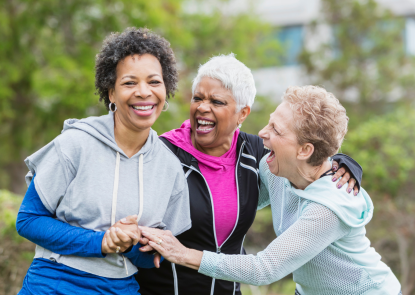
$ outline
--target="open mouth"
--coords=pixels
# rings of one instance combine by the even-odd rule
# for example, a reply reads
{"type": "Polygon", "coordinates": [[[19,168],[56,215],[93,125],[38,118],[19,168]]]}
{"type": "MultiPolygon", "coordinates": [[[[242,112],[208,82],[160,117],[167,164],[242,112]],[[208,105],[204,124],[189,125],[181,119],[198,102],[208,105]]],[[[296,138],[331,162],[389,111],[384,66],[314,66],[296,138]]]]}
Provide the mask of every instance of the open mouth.
{"type": "Polygon", "coordinates": [[[197,119],[197,130],[196,128],[197,133],[202,134],[206,134],[210,132],[214,129],[216,125],[214,121],[208,120],[204,118],[205,119],[197,119]]]}
{"type": "Polygon", "coordinates": [[[156,105],[157,104],[152,104],[148,105],[133,105],[131,106],[134,112],[135,113],[140,116],[149,116],[154,112],[156,105]]]}
{"type": "MultiPolygon", "coordinates": [[[[272,149],[267,159],[266,160],[267,163],[269,163],[273,161],[275,157],[275,153],[272,149]]],[[[264,147],[269,150],[271,150],[267,147],[264,147]]]]}

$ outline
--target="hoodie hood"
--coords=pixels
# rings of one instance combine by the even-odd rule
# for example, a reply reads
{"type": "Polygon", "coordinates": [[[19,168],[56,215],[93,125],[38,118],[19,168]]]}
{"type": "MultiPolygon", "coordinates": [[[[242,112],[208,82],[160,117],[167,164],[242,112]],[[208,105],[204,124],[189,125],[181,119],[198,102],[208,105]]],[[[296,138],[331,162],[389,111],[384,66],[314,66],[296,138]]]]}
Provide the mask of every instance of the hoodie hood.
{"type": "MultiPolygon", "coordinates": [[[[319,179],[310,184],[306,189],[302,190],[291,188],[295,194],[301,197],[323,205],[327,207],[331,210],[345,223],[349,226],[355,228],[365,226],[371,219],[373,215],[373,209],[374,209],[372,201],[366,191],[362,187],[357,196],[347,193],[345,189],[338,189],[331,180],[331,177],[326,176],[319,179]]],[[[285,180],[287,184],[291,186],[288,180],[285,180]]]]}
{"type": "MultiPolygon", "coordinates": [[[[115,140],[114,131],[114,114],[110,111],[108,115],[96,117],[91,116],[87,118],[81,119],[68,119],[64,121],[63,129],[61,133],[63,133],[68,130],[75,129],[83,131],[94,137],[100,141],[125,157],[129,158],[117,144],[115,140]]],[[[149,136],[146,142],[139,152],[131,158],[138,156],[138,155],[143,154],[146,162],[151,160],[152,154],[153,149],[157,146],[156,143],[158,140],[157,132],[150,128],[149,136]]]]}

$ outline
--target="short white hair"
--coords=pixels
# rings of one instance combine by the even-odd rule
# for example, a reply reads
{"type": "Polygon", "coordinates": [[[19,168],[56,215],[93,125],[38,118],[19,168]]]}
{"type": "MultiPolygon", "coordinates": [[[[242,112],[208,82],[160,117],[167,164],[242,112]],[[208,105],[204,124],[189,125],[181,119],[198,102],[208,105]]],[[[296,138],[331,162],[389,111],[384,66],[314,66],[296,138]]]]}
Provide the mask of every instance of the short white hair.
{"type": "Polygon", "coordinates": [[[196,89],[202,78],[207,77],[219,80],[225,88],[231,91],[235,100],[237,105],[236,112],[238,112],[246,106],[252,107],[256,95],[256,91],[254,79],[250,69],[234,57],[236,56],[232,53],[228,55],[220,55],[212,57],[209,61],[199,67],[197,75],[193,80],[192,93],[194,95],[196,89]]]}

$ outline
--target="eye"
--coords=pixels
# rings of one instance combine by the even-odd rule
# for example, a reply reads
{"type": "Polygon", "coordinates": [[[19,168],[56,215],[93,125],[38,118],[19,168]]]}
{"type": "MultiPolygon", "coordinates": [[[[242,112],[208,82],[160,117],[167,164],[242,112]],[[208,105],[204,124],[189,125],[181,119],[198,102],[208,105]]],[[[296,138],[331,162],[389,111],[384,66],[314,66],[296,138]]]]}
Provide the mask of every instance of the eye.
{"type": "Polygon", "coordinates": [[[150,84],[156,85],[161,84],[161,82],[157,80],[153,80],[149,82],[151,83],[150,84]]]}
{"type": "Polygon", "coordinates": [[[202,99],[196,96],[194,98],[193,96],[193,101],[198,101],[202,100],[202,99]]]}
{"type": "Polygon", "coordinates": [[[129,86],[137,84],[133,81],[129,81],[127,82],[126,82],[122,85],[129,85],[129,86]]]}
{"type": "Polygon", "coordinates": [[[274,126],[273,128],[274,132],[278,135],[280,135],[280,134],[275,128],[274,126]]]}
{"type": "Polygon", "coordinates": [[[226,104],[222,102],[217,100],[213,100],[213,103],[216,104],[220,105],[224,105],[226,104]]]}

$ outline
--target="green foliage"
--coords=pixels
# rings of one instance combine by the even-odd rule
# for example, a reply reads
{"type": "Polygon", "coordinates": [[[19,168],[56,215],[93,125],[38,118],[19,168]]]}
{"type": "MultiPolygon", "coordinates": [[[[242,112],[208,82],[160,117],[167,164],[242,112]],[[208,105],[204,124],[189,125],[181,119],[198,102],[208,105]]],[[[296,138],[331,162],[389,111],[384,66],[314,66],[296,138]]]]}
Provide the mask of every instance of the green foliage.
{"type": "Polygon", "coordinates": [[[403,36],[404,20],[397,18],[388,11],[384,9],[373,0],[354,0],[350,1],[336,0],[322,0],[323,17],[312,25],[312,31],[317,35],[324,26],[329,26],[331,36],[315,49],[305,49],[300,56],[300,62],[304,65],[307,72],[312,77],[312,83],[323,85],[343,101],[347,98],[356,100],[353,104],[349,104],[349,108],[357,118],[367,117],[371,114],[379,114],[390,110],[394,104],[409,104],[414,101],[415,93],[415,59],[405,53],[403,36]]]}
{"type": "Polygon", "coordinates": [[[51,140],[60,133],[64,119],[70,118],[80,118],[92,115],[100,115],[106,113],[94,92],[94,58],[100,47],[105,36],[111,32],[124,30],[127,26],[147,27],[161,34],[170,41],[180,63],[180,91],[172,101],[170,111],[163,114],[153,127],[160,133],[178,127],[188,116],[188,102],[190,98],[190,82],[199,64],[206,62],[208,58],[214,55],[233,52],[249,66],[274,65],[276,61],[272,53],[280,49],[276,41],[269,37],[272,32],[268,25],[260,21],[251,13],[224,16],[216,7],[211,14],[198,13],[187,14],[182,11],[183,0],[146,0],[68,1],[2,0],[0,7],[0,58],[1,62],[0,73],[0,151],[0,187],[22,192],[25,168],[22,159],[51,140]]]}
{"type": "Polygon", "coordinates": [[[397,196],[401,188],[413,179],[413,173],[415,170],[415,109],[400,109],[384,116],[374,118],[362,124],[355,130],[346,135],[346,138],[342,147],[342,151],[353,156],[364,168],[364,187],[371,192],[377,193],[374,196],[381,194],[388,194],[392,197],[397,196]]]}
{"type": "Polygon", "coordinates": [[[16,230],[16,222],[17,214],[20,204],[22,200],[22,197],[5,190],[0,190],[0,238],[3,239],[7,237],[12,239],[17,242],[22,242],[24,239],[17,234],[16,230]]]}

